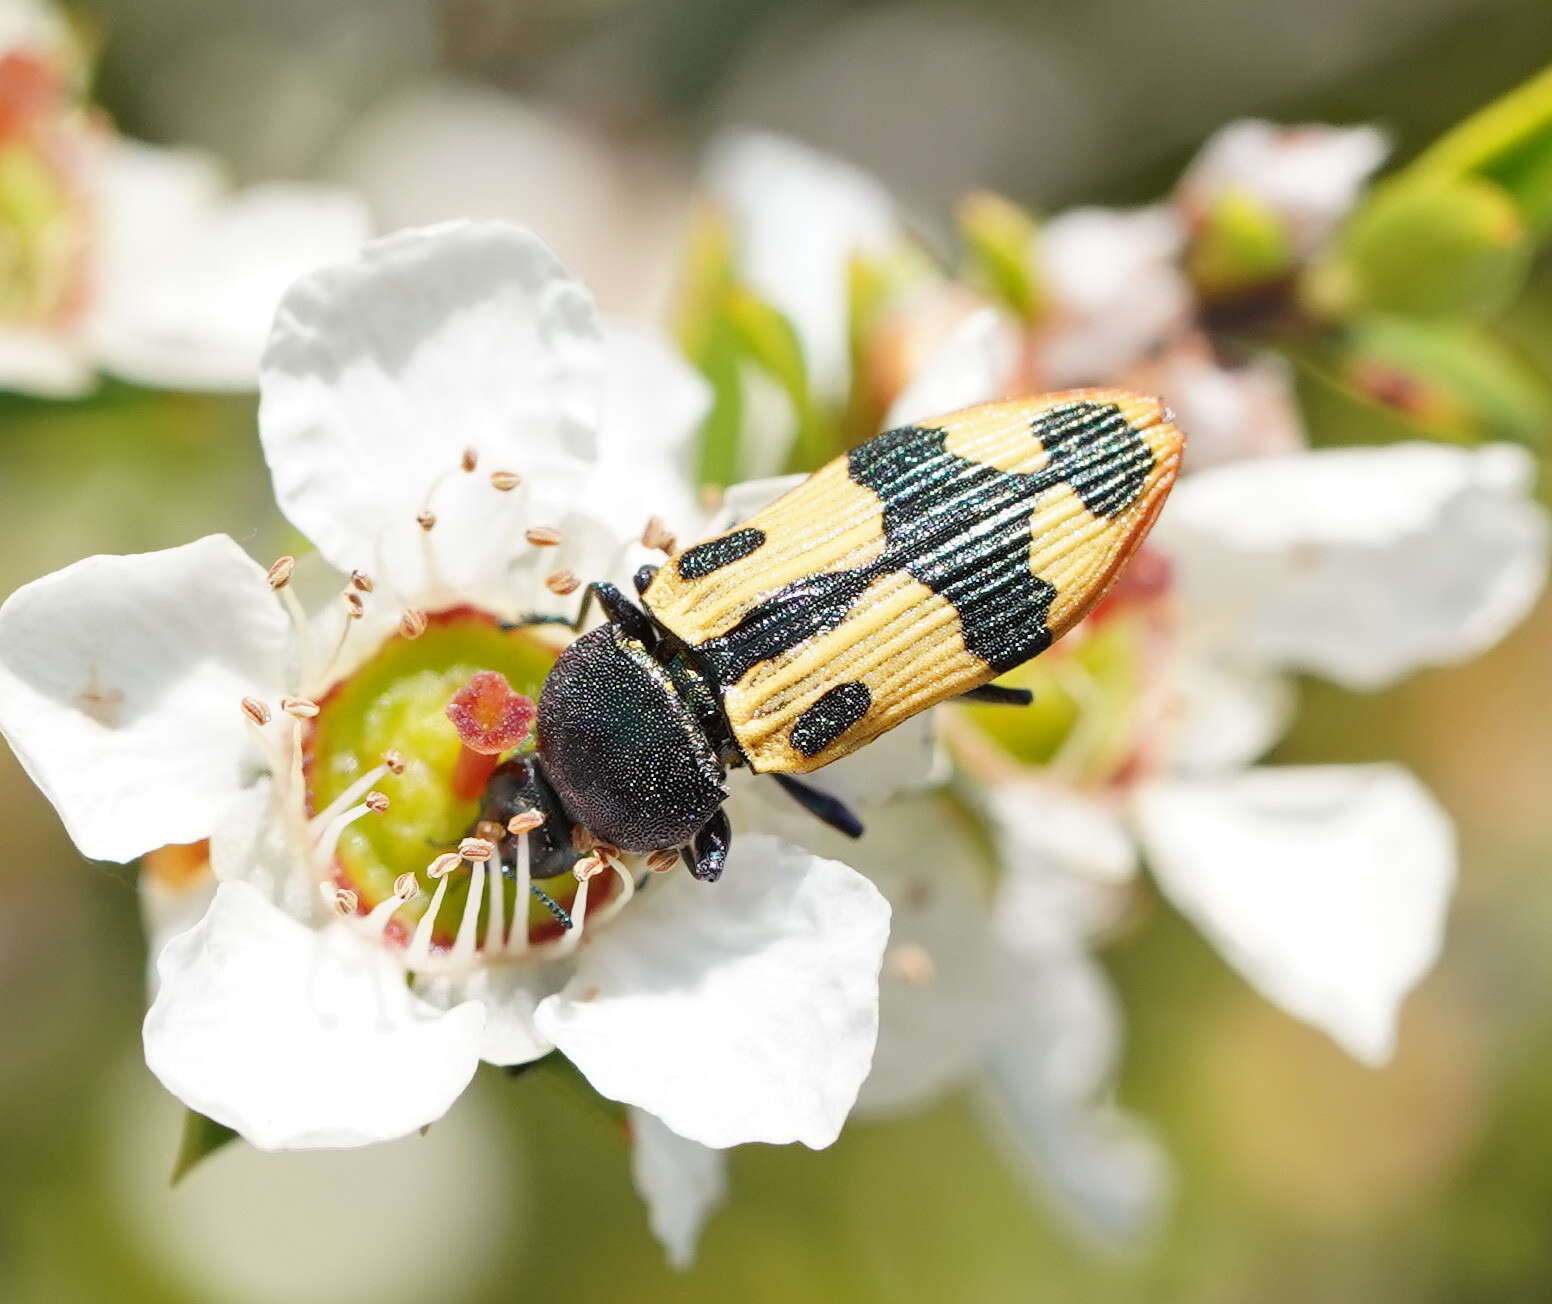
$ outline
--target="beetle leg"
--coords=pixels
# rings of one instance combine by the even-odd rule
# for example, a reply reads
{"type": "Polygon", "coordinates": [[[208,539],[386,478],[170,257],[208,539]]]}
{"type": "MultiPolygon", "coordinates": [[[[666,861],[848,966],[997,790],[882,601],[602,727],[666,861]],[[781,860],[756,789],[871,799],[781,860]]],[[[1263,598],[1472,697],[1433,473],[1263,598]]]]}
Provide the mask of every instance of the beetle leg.
{"type": "Polygon", "coordinates": [[[532,613],[523,615],[514,621],[501,622],[500,627],[504,632],[535,625],[559,625],[568,627],[575,633],[582,632],[595,600],[602,606],[607,619],[621,626],[628,637],[652,648],[657,642],[656,628],[642,610],[622,594],[616,586],[609,582],[599,581],[587,585],[576,616],[572,618],[556,615],[532,613]]]}
{"type": "Polygon", "coordinates": [[[722,875],[731,842],[731,828],[725,812],[719,809],[696,834],[690,846],[683,848],[681,853],[692,876],[701,881],[714,882],[722,875]]]}
{"type": "Polygon", "coordinates": [[[784,774],[778,773],[772,776],[787,794],[813,816],[847,837],[858,838],[864,831],[864,825],[852,810],[838,798],[784,774]]]}
{"type": "Polygon", "coordinates": [[[1034,702],[1033,694],[1030,690],[1005,686],[993,683],[979,686],[959,695],[959,700],[1005,705],[1026,706],[1034,702]]]}
{"type": "Polygon", "coordinates": [[[645,590],[650,586],[660,569],[658,565],[648,563],[641,566],[635,573],[633,579],[633,584],[638,594],[644,594],[645,590]]]}

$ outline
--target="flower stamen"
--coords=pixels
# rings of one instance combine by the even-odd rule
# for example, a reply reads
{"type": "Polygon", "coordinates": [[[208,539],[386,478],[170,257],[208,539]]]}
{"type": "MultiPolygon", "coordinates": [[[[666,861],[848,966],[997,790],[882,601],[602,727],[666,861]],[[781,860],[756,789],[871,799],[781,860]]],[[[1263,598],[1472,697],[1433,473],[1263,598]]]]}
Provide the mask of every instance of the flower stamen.
{"type": "Polygon", "coordinates": [[[315,832],[341,812],[361,799],[382,778],[388,773],[391,767],[386,761],[361,774],[335,798],[332,802],[309,821],[309,829],[315,832]]]}

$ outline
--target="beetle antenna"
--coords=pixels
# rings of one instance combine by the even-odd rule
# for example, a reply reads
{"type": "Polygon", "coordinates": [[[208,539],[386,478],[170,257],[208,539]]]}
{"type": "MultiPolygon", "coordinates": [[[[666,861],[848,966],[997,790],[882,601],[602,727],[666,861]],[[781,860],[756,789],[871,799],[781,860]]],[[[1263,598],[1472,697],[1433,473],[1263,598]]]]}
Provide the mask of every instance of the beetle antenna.
{"type": "Polygon", "coordinates": [[[571,916],[556,900],[536,884],[530,881],[528,886],[531,894],[545,906],[564,929],[569,930],[574,926],[571,916]]]}

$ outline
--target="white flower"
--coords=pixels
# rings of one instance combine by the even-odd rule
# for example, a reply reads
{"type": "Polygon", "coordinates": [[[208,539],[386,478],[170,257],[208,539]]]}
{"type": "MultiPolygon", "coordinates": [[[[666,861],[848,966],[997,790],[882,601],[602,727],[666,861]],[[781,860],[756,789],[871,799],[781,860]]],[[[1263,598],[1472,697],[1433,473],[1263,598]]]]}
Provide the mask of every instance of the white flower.
{"type": "Polygon", "coordinates": [[[1230,123],[1208,140],[1185,171],[1177,187],[1176,200],[1189,215],[1207,212],[1220,198],[1234,193],[1250,197],[1285,223],[1299,254],[1308,255],[1327,239],[1350,210],[1367,181],[1388,154],[1389,144],[1384,132],[1369,126],[1339,128],[1322,125],[1288,126],[1252,119],[1230,123]]]}
{"type": "Polygon", "coordinates": [[[324,173],[363,196],[384,230],[459,218],[501,218],[547,233],[558,255],[591,289],[603,310],[644,321],[660,320],[678,276],[689,185],[672,158],[646,138],[615,139],[553,109],[473,81],[442,77],[415,83],[387,97],[352,125],[332,153],[324,173]]]}
{"type": "MultiPolygon", "coordinates": [[[[576,606],[573,578],[610,575],[652,505],[602,461],[671,461],[701,413],[671,353],[635,342],[618,380],[635,394],[613,393],[612,353],[584,290],[533,236],[499,223],[469,223],[398,234],[298,283],[283,299],[263,367],[261,433],[281,509],[351,581],[310,615],[305,567],[262,569],[223,536],[144,556],[91,558],[21,589],[0,608],[0,726],[86,855],[119,860],[208,837],[217,889],[200,921],[165,944],[144,1040],[148,1065],[179,1099],[266,1149],[359,1145],[404,1135],[443,1115],[481,1062],[519,1064],[558,1048],[607,1096],[647,1112],[680,1137],[716,1148],[753,1140],[827,1146],[837,1134],[871,1062],[888,906],[867,880],[844,865],[758,835],[740,838],[716,887],[606,847],[543,872],[548,901],[529,900],[544,843],[497,827],[465,842],[491,764],[443,714],[451,692],[477,669],[539,679],[556,650],[535,631],[497,623],[576,606]],[[621,405],[633,419],[624,430],[599,429],[599,412],[621,405]],[[652,404],[663,387],[686,394],[655,424],[652,404]],[[466,795],[460,767],[488,763],[466,795]]],[[[671,1167],[678,1148],[641,1126],[653,1149],[637,1161],[666,1241],[682,1257],[712,1185],[671,1167]]]]}
{"type": "MultiPolygon", "coordinates": [[[[1498,640],[1526,613],[1546,579],[1547,517],[1529,496],[1530,460],[1508,446],[1469,450],[1420,444],[1316,452],[1250,461],[1196,473],[1178,484],[1149,544],[1168,564],[1153,592],[1122,593],[1095,618],[1087,637],[1103,638],[1104,621],[1138,620],[1142,686],[1120,705],[1134,736],[1119,756],[1109,736],[1099,756],[1094,813],[1112,823],[1112,844],[1129,825],[1164,892],[1265,996],[1323,1030],[1366,1063],[1390,1057],[1400,1003],[1437,956],[1456,861],[1450,821],[1416,779],[1395,765],[1258,767],[1252,763],[1279,737],[1292,708],[1286,669],[1313,670],[1354,688],[1378,688],[1421,666],[1464,660],[1498,640]]],[[[1073,848],[1052,848],[1049,789],[1026,780],[1002,786],[994,800],[1008,862],[1018,873],[1060,870],[1095,877],[1073,848]]],[[[1046,670],[1082,685],[1082,631],[1047,656],[1046,670]]],[[[1083,737],[1075,729],[1077,752],[1057,759],[1082,766],[1083,737]]]]}
{"type": "Polygon", "coordinates": [[[900,238],[900,222],[892,199],[882,184],[861,170],[788,139],[766,132],[744,130],[725,134],[713,143],[707,160],[705,183],[711,196],[726,206],[732,219],[739,272],[748,285],[785,315],[800,338],[813,390],[829,402],[843,401],[850,381],[848,268],[854,255],[885,251],[900,238]]]}
{"type": "Polygon", "coordinates": [[[1053,313],[1037,339],[1036,369],[1041,388],[1055,389],[1107,380],[1146,357],[1187,321],[1192,309],[1192,295],[1178,264],[1186,235],[1170,209],[1156,206],[1127,211],[1080,207],[1045,223],[1035,238],[1039,271],[1052,300],[1053,313]]]}
{"type": "Polygon", "coordinates": [[[0,303],[0,386],[56,397],[88,392],[99,369],[160,388],[252,389],[263,340],[280,293],[300,274],[352,250],[367,234],[365,214],[353,196],[329,187],[274,183],[231,194],[214,163],[197,153],[159,149],[122,139],[79,99],[81,55],[62,37],[51,11],[32,4],[20,6],[0,33],[0,95],[23,108],[6,122],[0,146],[10,159],[4,185],[25,187],[25,217],[11,228],[6,254],[6,295],[0,303]]]}

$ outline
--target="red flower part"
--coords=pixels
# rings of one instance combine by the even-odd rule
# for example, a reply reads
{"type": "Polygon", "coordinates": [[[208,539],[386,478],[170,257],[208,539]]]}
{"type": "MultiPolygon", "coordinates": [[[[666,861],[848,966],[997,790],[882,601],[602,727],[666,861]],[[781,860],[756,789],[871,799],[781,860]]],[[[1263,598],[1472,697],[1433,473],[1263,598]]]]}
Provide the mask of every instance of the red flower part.
{"type": "Polygon", "coordinates": [[[514,692],[503,674],[489,670],[478,672],[454,695],[446,709],[446,714],[456,729],[464,746],[474,752],[495,756],[518,746],[531,732],[536,716],[536,706],[531,698],[514,692]]]}

